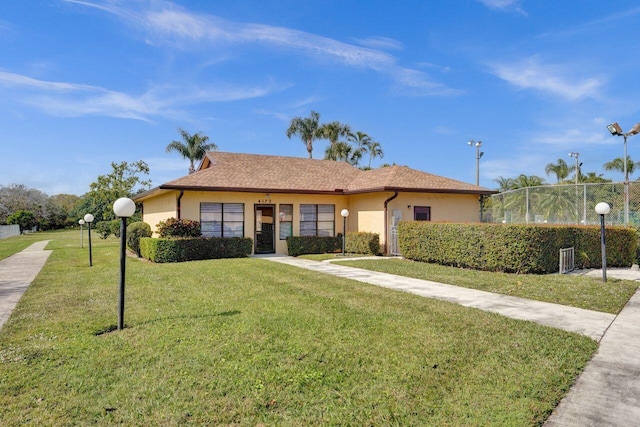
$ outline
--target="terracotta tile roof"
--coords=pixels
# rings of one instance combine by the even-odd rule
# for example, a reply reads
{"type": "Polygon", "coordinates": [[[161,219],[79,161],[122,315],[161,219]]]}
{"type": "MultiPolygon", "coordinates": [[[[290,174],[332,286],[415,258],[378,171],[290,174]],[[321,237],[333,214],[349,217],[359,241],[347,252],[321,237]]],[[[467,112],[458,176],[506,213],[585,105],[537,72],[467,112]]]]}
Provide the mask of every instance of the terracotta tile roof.
{"type": "Polygon", "coordinates": [[[178,189],[232,191],[279,192],[292,193],[354,193],[403,190],[408,191],[466,193],[476,194],[491,194],[495,191],[447,178],[419,171],[403,166],[393,166],[367,171],[362,171],[344,162],[290,157],[219,152],[209,152],[196,172],[161,185],[159,189],[178,189]]]}

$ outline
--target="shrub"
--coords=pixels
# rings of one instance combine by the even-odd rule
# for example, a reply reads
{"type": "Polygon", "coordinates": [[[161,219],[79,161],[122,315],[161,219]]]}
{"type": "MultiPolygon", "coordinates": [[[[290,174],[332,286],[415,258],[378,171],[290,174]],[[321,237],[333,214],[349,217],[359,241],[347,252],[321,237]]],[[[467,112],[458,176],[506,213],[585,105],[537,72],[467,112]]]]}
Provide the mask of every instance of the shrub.
{"type": "MultiPolygon", "coordinates": [[[[487,224],[453,224],[418,222],[401,222],[398,227],[399,243],[402,254],[408,259],[483,270],[522,273],[550,273],[558,271],[559,259],[559,248],[575,247],[577,265],[589,265],[596,268],[601,267],[600,244],[600,229],[596,226],[554,226],[487,224]]],[[[621,227],[610,227],[606,229],[607,249],[607,262],[609,266],[627,267],[631,265],[635,257],[636,245],[635,230],[621,227]]]]}
{"type": "Polygon", "coordinates": [[[342,248],[342,235],[339,233],[337,237],[332,237],[297,236],[291,236],[287,237],[288,254],[291,256],[296,256],[304,254],[317,254],[337,252],[342,248]]]}
{"type": "Polygon", "coordinates": [[[152,237],[152,232],[150,226],[144,222],[133,222],[127,226],[126,232],[126,242],[128,247],[137,254],[138,258],[141,256],[140,247],[140,239],[144,237],[152,237]]]}
{"type": "Polygon", "coordinates": [[[196,221],[183,219],[170,218],[157,224],[157,232],[161,238],[194,238],[201,237],[202,233],[201,232],[200,222],[196,221]]]}
{"type": "Polygon", "coordinates": [[[6,223],[10,225],[15,224],[19,225],[20,229],[20,233],[23,234],[25,230],[30,230],[37,225],[37,222],[35,214],[29,211],[23,210],[19,210],[9,215],[6,219],[6,223]]]}
{"type": "Polygon", "coordinates": [[[107,239],[112,232],[110,222],[106,221],[102,221],[97,223],[92,227],[95,232],[99,237],[103,239],[107,239]]]}
{"type": "Polygon", "coordinates": [[[366,254],[378,255],[380,251],[379,234],[366,232],[357,232],[353,233],[347,233],[346,236],[345,251],[349,253],[366,254]]]}
{"type": "Polygon", "coordinates": [[[101,221],[95,224],[92,228],[102,239],[107,239],[112,233],[116,237],[120,237],[120,232],[121,220],[117,219],[116,220],[106,221],[101,221]]]}
{"type": "Polygon", "coordinates": [[[246,257],[251,254],[253,245],[252,239],[248,238],[195,238],[183,239],[161,238],[150,238],[146,237],[140,239],[140,252],[143,257],[157,263],[190,261],[197,260],[246,257]]]}

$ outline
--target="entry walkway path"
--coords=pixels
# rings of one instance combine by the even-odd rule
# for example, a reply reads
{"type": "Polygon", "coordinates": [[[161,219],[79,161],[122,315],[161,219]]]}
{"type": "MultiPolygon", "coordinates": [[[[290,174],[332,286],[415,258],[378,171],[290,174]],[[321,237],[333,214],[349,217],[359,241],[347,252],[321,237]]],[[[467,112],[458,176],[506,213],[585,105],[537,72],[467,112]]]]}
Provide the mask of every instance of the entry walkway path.
{"type": "MultiPolygon", "coordinates": [[[[546,422],[545,427],[625,426],[640,426],[640,290],[633,296],[618,316],[559,305],[501,295],[428,281],[375,272],[356,268],[283,256],[273,256],[266,259],[294,266],[428,297],[445,300],[466,306],[499,313],[509,317],[537,322],[541,324],[587,335],[599,342],[599,348],[574,385],[546,422]]],[[[615,270],[609,270],[609,277],[623,277],[630,280],[640,280],[640,273],[626,270],[617,275],[615,270]]]]}
{"type": "Polygon", "coordinates": [[[550,303],[509,296],[429,281],[339,265],[327,262],[320,262],[285,256],[272,256],[269,260],[311,270],[355,280],[375,285],[407,292],[426,297],[444,300],[465,306],[498,313],[508,317],[535,322],[541,324],[589,336],[598,342],[615,318],[615,315],[550,303]]]}
{"type": "Polygon", "coordinates": [[[0,330],[11,314],[11,313],[25,291],[43,267],[52,251],[44,249],[50,240],[46,240],[34,243],[22,251],[0,261],[0,330]]]}

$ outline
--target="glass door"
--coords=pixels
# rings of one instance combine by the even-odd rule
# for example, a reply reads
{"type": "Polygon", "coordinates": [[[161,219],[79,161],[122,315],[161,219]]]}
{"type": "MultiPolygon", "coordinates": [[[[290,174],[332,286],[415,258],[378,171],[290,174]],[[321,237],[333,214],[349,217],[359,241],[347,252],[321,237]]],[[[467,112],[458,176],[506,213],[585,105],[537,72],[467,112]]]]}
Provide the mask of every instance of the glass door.
{"type": "Polygon", "coordinates": [[[255,205],[255,254],[274,253],[275,251],[275,223],[274,219],[275,205],[255,205]]]}

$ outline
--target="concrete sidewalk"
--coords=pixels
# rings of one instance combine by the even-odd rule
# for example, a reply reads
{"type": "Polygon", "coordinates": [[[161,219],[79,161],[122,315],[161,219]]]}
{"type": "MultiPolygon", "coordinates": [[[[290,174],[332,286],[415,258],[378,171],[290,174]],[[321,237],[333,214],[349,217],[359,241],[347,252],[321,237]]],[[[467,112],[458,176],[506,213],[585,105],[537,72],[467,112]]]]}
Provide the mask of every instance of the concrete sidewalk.
{"type": "MultiPolygon", "coordinates": [[[[614,315],[524,299],[511,297],[422,280],[402,277],[355,268],[283,256],[273,256],[266,259],[285,264],[429,297],[448,301],[497,313],[514,318],[533,321],[541,324],[587,335],[599,342],[599,348],[580,376],[544,425],[548,427],[618,426],[623,427],[640,425],[640,290],[633,296],[618,316],[614,315]]],[[[629,269],[608,269],[607,276],[640,281],[640,271],[629,269]]],[[[601,270],[595,270],[587,274],[601,278],[601,270]]]]}
{"type": "Polygon", "coordinates": [[[50,240],[45,240],[33,244],[22,251],[0,261],[0,329],[1,329],[25,291],[43,267],[52,251],[44,249],[50,240]]]}

